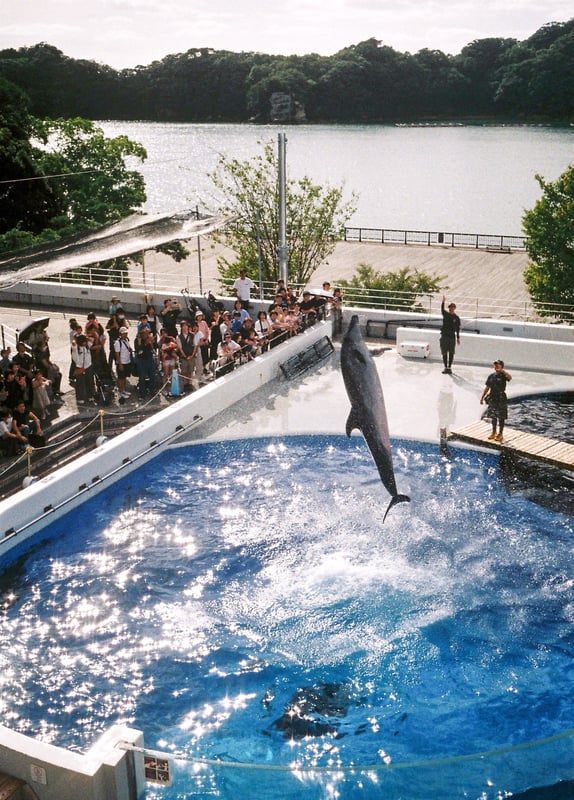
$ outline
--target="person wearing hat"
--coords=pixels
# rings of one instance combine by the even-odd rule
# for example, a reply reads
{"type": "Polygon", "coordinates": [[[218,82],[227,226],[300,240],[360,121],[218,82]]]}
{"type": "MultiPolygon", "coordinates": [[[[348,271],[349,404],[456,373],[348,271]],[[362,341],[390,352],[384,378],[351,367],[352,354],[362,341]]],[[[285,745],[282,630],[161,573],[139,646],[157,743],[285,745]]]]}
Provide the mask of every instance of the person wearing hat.
{"type": "Polygon", "coordinates": [[[225,334],[225,333],[231,331],[231,322],[232,320],[230,311],[224,310],[222,314],[222,319],[220,325],[220,331],[222,340],[225,334]]]}
{"type": "Polygon", "coordinates": [[[78,404],[84,404],[92,400],[94,391],[94,382],[92,361],[89,341],[85,334],[80,333],[75,338],[72,344],[72,359],[74,366],[76,400],[78,404]]]}
{"type": "Polygon", "coordinates": [[[503,443],[503,432],[508,413],[508,407],[506,391],[506,385],[513,378],[504,368],[504,361],[500,359],[493,362],[494,372],[487,377],[486,384],[480,399],[481,406],[486,401],[488,408],[486,416],[490,418],[492,423],[492,432],[488,439],[503,443]],[[497,431],[497,422],[498,424],[498,434],[497,431]]]}
{"type": "Polygon", "coordinates": [[[189,384],[193,390],[197,390],[200,386],[203,374],[203,363],[200,345],[203,335],[199,329],[198,322],[194,319],[190,326],[190,334],[193,344],[193,348],[187,360],[189,364],[189,384]]]}
{"type": "Polygon", "coordinates": [[[303,293],[303,298],[300,304],[300,312],[302,315],[305,327],[312,325],[316,322],[317,316],[317,309],[315,300],[311,297],[311,293],[306,289],[303,293]]]}
{"type": "Polygon", "coordinates": [[[200,348],[203,366],[204,371],[208,371],[207,366],[209,362],[210,329],[201,310],[198,310],[195,315],[195,319],[198,329],[201,334],[200,348]]]}
{"type": "Polygon", "coordinates": [[[443,319],[442,328],[441,326],[440,347],[444,365],[443,374],[451,374],[455,350],[455,346],[460,344],[460,334],[461,320],[455,312],[457,306],[453,303],[448,304],[448,312],[445,307],[446,296],[443,295],[441,306],[441,312],[443,319]]]}
{"type": "Polygon", "coordinates": [[[230,327],[231,333],[234,334],[238,333],[241,329],[242,325],[242,319],[241,312],[237,310],[234,310],[232,315],[230,327]]]}
{"type": "Polygon", "coordinates": [[[241,348],[239,344],[235,342],[230,331],[226,331],[218,347],[218,357],[215,366],[215,376],[219,377],[233,371],[236,359],[240,356],[241,348]]]}
{"type": "Polygon", "coordinates": [[[137,325],[137,334],[139,335],[143,328],[147,328],[151,332],[151,327],[146,313],[139,314],[139,319],[137,325]]]}
{"type": "Polygon", "coordinates": [[[120,398],[127,399],[131,397],[131,393],[127,391],[126,384],[126,380],[132,373],[133,352],[128,337],[129,332],[127,327],[123,326],[119,328],[119,336],[114,343],[114,351],[118,382],[118,389],[120,398]]]}
{"type": "Polygon", "coordinates": [[[114,296],[111,300],[109,307],[109,316],[115,315],[119,311],[123,310],[121,303],[118,297],[114,296]]]}

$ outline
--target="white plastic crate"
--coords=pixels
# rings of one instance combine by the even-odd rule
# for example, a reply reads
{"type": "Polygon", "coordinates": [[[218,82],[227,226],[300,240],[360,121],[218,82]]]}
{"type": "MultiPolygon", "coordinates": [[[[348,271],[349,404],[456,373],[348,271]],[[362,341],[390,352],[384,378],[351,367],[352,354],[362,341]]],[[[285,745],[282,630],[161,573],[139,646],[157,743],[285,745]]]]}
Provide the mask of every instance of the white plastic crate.
{"type": "Polygon", "coordinates": [[[430,345],[428,342],[408,341],[403,341],[398,346],[398,351],[401,356],[411,358],[424,359],[430,357],[430,345]]]}

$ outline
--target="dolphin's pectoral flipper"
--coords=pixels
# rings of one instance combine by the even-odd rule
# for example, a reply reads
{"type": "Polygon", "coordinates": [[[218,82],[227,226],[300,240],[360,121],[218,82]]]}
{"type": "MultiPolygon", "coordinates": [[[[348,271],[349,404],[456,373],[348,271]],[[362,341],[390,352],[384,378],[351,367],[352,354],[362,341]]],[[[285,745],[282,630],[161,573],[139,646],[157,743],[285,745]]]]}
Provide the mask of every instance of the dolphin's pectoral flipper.
{"type": "Polygon", "coordinates": [[[355,412],[352,407],[346,422],[346,433],[349,438],[351,436],[351,432],[355,429],[362,430],[361,421],[360,417],[355,412]]]}
{"type": "Polygon", "coordinates": [[[410,502],[410,497],[406,495],[402,494],[398,494],[393,496],[383,518],[383,525],[387,515],[392,507],[397,504],[403,502],[410,502]]]}

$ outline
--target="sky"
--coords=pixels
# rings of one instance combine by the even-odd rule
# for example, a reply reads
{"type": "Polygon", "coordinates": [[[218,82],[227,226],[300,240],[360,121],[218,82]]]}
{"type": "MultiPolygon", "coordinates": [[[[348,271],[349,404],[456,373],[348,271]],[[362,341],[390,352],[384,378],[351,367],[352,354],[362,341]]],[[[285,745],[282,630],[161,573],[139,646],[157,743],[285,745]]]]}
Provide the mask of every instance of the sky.
{"type": "Polygon", "coordinates": [[[119,69],[149,64],[168,55],[204,47],[235,52],[256,51],[269,54],[333,54],[346,47],[373,37],[400,52],[414,53],[423,48],[435,49],[454,55],[473,40],[494,37],[526,39],[547,22],[565,22],[574,16],[573,0],[289,0],[285,3],[264,0],[0,0],[0,49],[23,47],[45,42],[58,48],[67,56],[92,60],[119,69]]]}

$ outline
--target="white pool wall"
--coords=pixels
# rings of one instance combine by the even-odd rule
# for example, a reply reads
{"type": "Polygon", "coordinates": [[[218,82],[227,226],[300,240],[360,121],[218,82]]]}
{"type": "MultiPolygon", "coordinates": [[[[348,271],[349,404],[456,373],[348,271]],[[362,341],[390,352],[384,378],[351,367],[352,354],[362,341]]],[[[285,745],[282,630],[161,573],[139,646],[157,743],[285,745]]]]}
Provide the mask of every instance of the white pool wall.
{"type": "Polygon", "coordinates": [[[85,754],[75,753],[32,738],[0,725],[0,765],[1,771],[25,782],[32,788],[39,800],[131,800],[142,797],[145,792],[145,779],[143,771],[143,760],[118,745],[124,744],[135,747],[143,747],[143,736],[141,732],[121,725],[115,725],[106,731],[85,754]]]}
{"type": "MultiPolygon", "coordinates": [[[[455,359],[458,364],[481,365],[491,365],[494,360],[502,359],[509,370],[518,369],[547,373],[567,375],[574,375],[574,342],[560,341],[546,341],[528,338],[462,333],[460,339],[460,343],[456,348],[455,359]]],[[[396,334],[397,351],[401,353],[401,346],[410,343],[421,343],[429,345],[429,360],[442,361],[440,346],[440,331],[398,327],[396,334]]]]}

